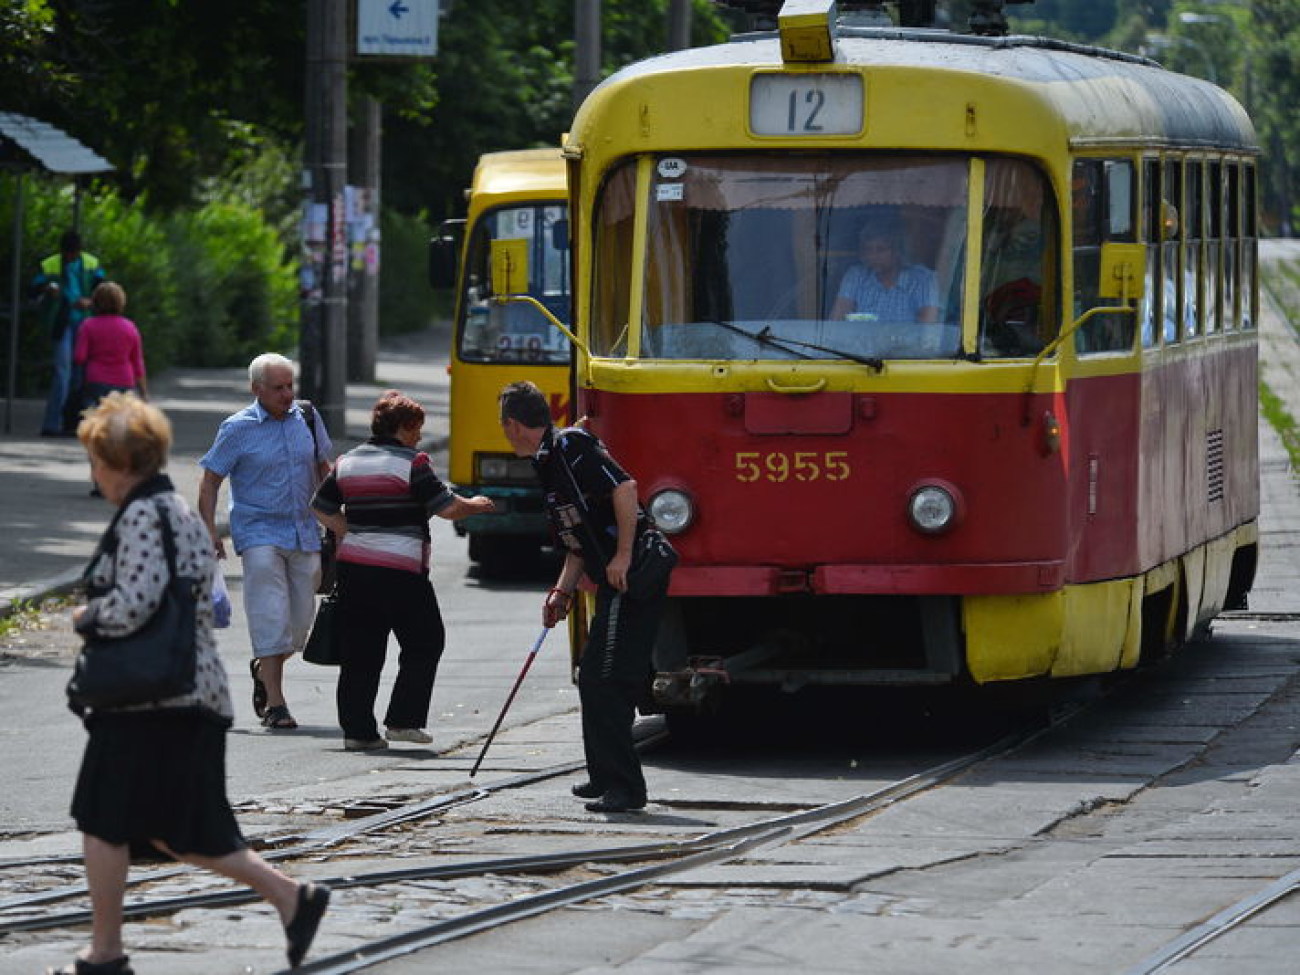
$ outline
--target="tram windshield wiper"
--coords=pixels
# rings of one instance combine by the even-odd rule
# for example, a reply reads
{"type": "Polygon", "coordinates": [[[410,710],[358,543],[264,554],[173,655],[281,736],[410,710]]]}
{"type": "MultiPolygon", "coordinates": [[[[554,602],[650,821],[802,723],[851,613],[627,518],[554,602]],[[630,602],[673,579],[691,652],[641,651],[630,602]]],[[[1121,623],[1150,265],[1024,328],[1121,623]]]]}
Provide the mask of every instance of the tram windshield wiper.
{"type": "MultiPolygon", "coordinates": [[[[779,341],[804,348],[822,352],[835,357],[854,361],[867,366],[878,372],[883,371],[884,365],[884,360],[878,357],[864,356],[854,353],[796,339],[784,338],[779,341]]],[[[755,336],[760,339],[765,338],[770,341],[775,341],[770,335],[770,326],[766,326],[755,336]]]]}
{"type": "Polygon", "coordinates": [[[814,357],[785,344],[786,340],[778,339],[770,334],[770,329],[766,327],[756,333],[719,319],[712,319],[711,323],[726,330],[750,339],[762,345],[777,349],[802,359],[809,360],[814,357]]]}

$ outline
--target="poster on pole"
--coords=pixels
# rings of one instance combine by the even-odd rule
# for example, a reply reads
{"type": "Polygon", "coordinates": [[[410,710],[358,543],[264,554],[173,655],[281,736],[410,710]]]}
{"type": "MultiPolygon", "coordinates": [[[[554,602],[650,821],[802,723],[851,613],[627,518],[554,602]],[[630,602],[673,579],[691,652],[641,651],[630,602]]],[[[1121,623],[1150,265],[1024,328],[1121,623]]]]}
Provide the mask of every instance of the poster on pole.
{"type": "Polygon", "coordinates": [[[440,0],[357,0],[357,53],[361,55],[433,57],[437,52],[437,26],[440,0]]]}

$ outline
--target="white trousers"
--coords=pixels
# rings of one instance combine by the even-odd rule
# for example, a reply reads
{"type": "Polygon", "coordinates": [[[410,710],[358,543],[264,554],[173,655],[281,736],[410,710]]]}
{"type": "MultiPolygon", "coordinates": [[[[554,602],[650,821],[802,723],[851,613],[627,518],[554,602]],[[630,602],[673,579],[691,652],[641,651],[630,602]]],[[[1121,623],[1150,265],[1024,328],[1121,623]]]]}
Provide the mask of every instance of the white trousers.
{"type": "Polygon", "coordinates": [[[285,655],[301,650],[309,633],[315,614],[315,592],[319,566],[319,553],[284,549],[270,545],[249,547],[241,553],[244,574],[243,596],[251,644],[254,657],[285,655]]]}

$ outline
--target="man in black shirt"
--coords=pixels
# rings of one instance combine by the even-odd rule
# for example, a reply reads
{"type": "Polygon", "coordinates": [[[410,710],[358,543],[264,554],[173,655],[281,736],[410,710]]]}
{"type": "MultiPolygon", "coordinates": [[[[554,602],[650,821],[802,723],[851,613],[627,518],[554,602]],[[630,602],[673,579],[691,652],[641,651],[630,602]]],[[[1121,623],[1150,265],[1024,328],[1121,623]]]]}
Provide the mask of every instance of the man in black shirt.
{"type": "Polygon", "coordinates": [[[634,541],[650,522],[637,501],[636,482],[623,470],[596,437],[577,427],[556,431],[545,394],[531,381],[507,385],[500,395],[500,416],[505,435],[518,456],[531,458],[541,483],[551,524],[567,553],[558,580],[544,601],[543,622],[549,628],[567,617],[578,582],[584,573],[596,587],[596,606],[580,662],[578,680],[589,781],[573,787],[574,795],[593,800],[585,807],[592,812],[623,812],[642,808],[647,800],[645,782],[631,732],[638,700],[642,700],[652,673],[652,651],[667,584],[659,592],[633,599],[626,591],[634,541]]]}

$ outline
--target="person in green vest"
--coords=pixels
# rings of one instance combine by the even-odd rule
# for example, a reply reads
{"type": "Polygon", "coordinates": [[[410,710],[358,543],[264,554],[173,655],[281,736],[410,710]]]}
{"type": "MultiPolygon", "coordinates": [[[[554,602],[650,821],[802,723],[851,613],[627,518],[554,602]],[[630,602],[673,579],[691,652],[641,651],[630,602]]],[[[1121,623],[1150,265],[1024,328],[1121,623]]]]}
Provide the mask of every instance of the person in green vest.
{"type": "Polygon", "coordinates": [[[77,330],[89,311],[91,292],[106,277],[97,257],[83,251],[81,237],[75,230],[62,234],[59,252],[43,259],[31,286],[31,293],[37,300],[41,324],[48,329],[52,344],[52,378],[41,430],[41,436],[74,436],[80,402],[73,387],[73,352],[77,330]]]}

